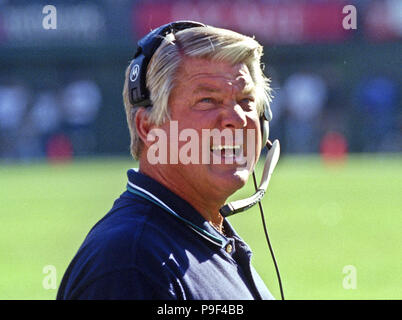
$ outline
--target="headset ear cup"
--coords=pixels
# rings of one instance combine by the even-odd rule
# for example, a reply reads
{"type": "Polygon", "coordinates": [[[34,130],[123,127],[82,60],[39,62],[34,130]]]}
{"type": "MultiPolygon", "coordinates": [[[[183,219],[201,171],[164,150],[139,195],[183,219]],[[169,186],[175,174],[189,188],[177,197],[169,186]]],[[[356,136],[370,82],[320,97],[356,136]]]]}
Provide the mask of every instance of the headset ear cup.
{"type": "Polygon", "coordinates": [[[148,62],[146,57],[142,54],[140,54],[134,59],[133,59],[130,65],[130,70],[128,82],[129,96],[130,102],[132,105],[143,106],[147,106],[152,104],[149,98],[149,92],[146,86],[146,67],[148,62]]]}
{"type": "Polygon", "coordinates": [[[260,123],[262,138],[262,148],[264,148],[267,143],[269,136],[269,122],[263,117],[260,118],[260,123]]]}
{"type": "Polygon", "coordinates": [[[206,25],[199,22],[185,20],[183,21],[178,21],[169,23],[159,27],[160,28],[155,29],[138,41],[138,48],[130,66],[130,75],[128,84],[129,94],[129,100],[132,105],[148,107],[152,105],[152,101],[150,99],[150,93],[146,85],[146,74],[148,65],[152,57],[162,42],[164,37],[167,34],[190,28],[199,27],[207,27],[206,25]]]}

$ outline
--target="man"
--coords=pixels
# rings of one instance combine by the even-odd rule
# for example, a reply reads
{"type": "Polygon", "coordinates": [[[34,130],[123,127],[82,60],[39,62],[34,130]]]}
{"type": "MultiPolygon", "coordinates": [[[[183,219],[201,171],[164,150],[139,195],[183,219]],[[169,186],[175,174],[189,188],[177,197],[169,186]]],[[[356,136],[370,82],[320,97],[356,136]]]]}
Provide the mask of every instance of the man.
{"type": "Polygon", "coordinates": [[[271,100],[269,82],[261,70],[262,47],[254,39],[231,31],[198,24],[175,23],[156,29],[139,42],[140,48],[126,72],[123,96],[131,138],[131,153],[139,162],[139,170],[129,170],[127,189],[114,204],[110,212],[93,227],[64,275],[58,294],[57,299],[271,299],[272,296],[251,264],[251,251],[219,211],[229,196],[245,185],[258,159],[263,142],[260,121],[264,108],[268,108],[271,100]],[[241,139],[228,142],[210,132],[240,132],[241,139]],[[205,143],[191,141],[190,149],[185,149],[189,143],[182,133],[189,129],[205,143]],[[183,162],[184,150],[199,153],[199,161],[183,162]],[[145,76],[149,98],[137,84],[145,76]],[[161,142],[162,136],[156,132],[163,132],[168,139],[161,142]],[[163,155],[162,146],[166,146],[167,154],[163,155]],[[161,148],[155,153],[156,143],[161,148]]]}

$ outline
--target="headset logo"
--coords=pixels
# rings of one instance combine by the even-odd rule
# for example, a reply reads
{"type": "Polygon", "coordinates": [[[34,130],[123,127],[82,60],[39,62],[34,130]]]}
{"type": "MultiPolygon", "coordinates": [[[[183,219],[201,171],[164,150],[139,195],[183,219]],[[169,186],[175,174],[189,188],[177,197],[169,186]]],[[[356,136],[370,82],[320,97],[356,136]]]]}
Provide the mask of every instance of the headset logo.
{"type": "Polygon", "coordinates": [[[137,64],[133,66],[131,70],[130,76],[130,80],[133,82],[137,80],[139,74],[140,68],[138,64],[137,64]]]}

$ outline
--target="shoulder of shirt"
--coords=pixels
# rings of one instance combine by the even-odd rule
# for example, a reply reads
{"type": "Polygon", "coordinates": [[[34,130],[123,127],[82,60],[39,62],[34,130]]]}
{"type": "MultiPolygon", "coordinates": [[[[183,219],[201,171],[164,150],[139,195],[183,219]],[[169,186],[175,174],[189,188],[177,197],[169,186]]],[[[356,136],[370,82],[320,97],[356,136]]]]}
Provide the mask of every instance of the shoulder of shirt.
{"type": "Polygon", "coordinates": [[[168,250],[168,244],[177,243],[177,228],[185,228],[185,225],[179,222],[155,204],[138,197],[132,198],[128,198],[123,195],[117,200],[116,200],[113,207],[106,216],[99,221],[91,230],[85,240],[81,248],[82,251],[86,251],[92,254],[98,253],[99,257],[118,260],[127,265],[141,265],[145,255],[148,256],[158,257],[162,250],[168,250]]]}
{"type": "Polygon", "coordinates": [[[180,245],[174,232],[167,232],[167,230],[177,230],[178,222],[157,206],[141,199],[127,199],[123,194],[114,204],[113,208],[91,229],[70,265],[68,271],[71,284],[76,287],[77,292],[101,279],[123,272],[132,272],[133,276],[158,282],[170,283],[169,273],[164,272],[166,263],[174,247],[179,249],[180,245]]]}

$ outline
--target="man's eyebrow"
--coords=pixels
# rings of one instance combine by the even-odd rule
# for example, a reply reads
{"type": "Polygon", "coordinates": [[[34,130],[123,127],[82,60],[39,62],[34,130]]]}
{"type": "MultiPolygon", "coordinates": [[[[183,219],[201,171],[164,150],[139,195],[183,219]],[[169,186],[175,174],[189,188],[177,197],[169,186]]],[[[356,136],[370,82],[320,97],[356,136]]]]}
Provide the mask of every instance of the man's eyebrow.
{"type": "MultiPolygon", "coordinates": [[[[222,89],[207,85],[200,85],[194,89],[193,94],[206,93],[218,93],[222,92],[222,89]]],[[[255,94],[255,87],[252,85],[248,85],[250,86],[246,86],[241,93],[241,94],[246,95],[251,95],[255,94]]]]}
{"type": "Polygon", "coordinates": [[[202,92],[213,93],[217,93],[221,92],[221,89],[207,85],[201,85],[197,87],[196,87],[194,91],[193,90],[193,94],[204,93],[202,92]]]}

